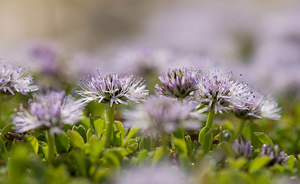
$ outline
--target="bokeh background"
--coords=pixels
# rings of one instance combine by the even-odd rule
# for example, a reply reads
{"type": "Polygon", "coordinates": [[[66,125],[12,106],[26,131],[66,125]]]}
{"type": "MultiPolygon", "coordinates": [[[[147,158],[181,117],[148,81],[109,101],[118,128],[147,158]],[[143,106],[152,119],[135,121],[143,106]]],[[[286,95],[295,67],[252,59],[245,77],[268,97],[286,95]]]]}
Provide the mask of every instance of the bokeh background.
{"type": "Polygon", "coordinates": [[[198,67],[202,69],[221,68],[238,74],[243,72],[243,80],[248,82],[257,89],[279,96],[299,98],[300,80],[298,72],[300,68],[300,1],[286,0],[177,0],[55,0],[50,1],[42,0],[26,0],[22,1],[0,0],[0,56],[4,62],[13,62],[28,67],[40,76],[58,76],[72,83],[77,83],[79,79],[90,73],[94,73],[96,68],[101,72],[116,72],[125,73],[132,72],[147,78],[147,73],[165,71],[169,68],[182,66],[191,67],[198,67]]]}

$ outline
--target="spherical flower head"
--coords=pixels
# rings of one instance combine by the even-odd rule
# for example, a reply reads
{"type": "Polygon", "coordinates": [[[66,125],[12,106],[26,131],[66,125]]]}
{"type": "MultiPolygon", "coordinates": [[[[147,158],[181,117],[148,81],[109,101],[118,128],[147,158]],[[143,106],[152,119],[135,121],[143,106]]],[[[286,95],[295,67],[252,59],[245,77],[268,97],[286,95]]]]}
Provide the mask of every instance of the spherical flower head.
{"type": "Polygon", "coordinates": [[[273,120],[277,120],[281,118],[280,114],[281,108],[278,107],[278,102],[272,97],[270,95],[266,96],[261,93],[257,92],[256,93],[252,92],[251,92],[247,98],[248,100],[247,102],[235,103],[233,107],[233,111],[237,117],[244,119],[253,119],[268,118],[273,120]],[[239,106],[236,105],[238,104],[239,106]]]}
{"type": "Polygon", "coordinates": [[[93,101],[100,103],[109,103],[111,107],[114,104],[128,104],[128,101],[132,101],[138,103],[144,100],[148,95],[148,90],[145,89],[146,87],[142,78],[136,78],[132,76],[123,76],[121,77],[117,74],[111,74],[103,76],[98,72],[95,76],[90,76],[87,80],[83,81],[80,86],[81,90],[77,93],[82,96],[82,102],[87,103],[93,101]]]}
{"type": "Polygon", "coordinates": [[[132,127],[133,126],[138,127],[145,131],[145,133],[150,134],[156,137],[164,133],[168,134],[174,132],[180,127],[184,127],[188,129],[195,129],[200,127],[198,121],[194,121],[193,118],[196,118],[195,110],[196,106],[194,104],[187,102],[182,102],[175,99],[170,98],[163,96],[158,96],[156,97],[152,97],[145,101],[145,103],[137,105],[134,110],[126,111],[124,115],[126,120],[125,125],[132,127]]]}
{"type": "Polygon", "coordinates": [[[158,90],[161,95],[164,95],[170,97],[183,99],[184,98],[191,95],[197,88],[197,81],[196,77],[199,72],[200,71],[184,68],[180,69],[174,69],[170,70],[166,73],[159,77],[160,83],[161,84],[156,84],[155,88],[158,90]]]}
{"type": "Polygon", "coordinates": [[[10,65],[2,64],[0,62],[0,88],[4,93],[8,92],[13,95],[16,93],[27,94],[25,93],[36,91],[38,90],[38,86],[32,85],[33,83],[33,79],[32,77],[25,68],[21,67],[17,67],[13,65],[8,64],[10,65]]]}
{"type": "Polygon", "coordinates": [[[20,112],[18,112],[16,117],[14,118],[13,123],[15,124],[15,128],[17,132],[25,132],[30,130],[42,128],[49,129],[51,134],[60,133],[63,126],[65,124],[73,125],[81,119],[82,111],[82,105],[80,102],[76,101],[70,96],[66,96],[64,92],[58,92],[52,91],[45,94],[40,94],[34,95],[33,101],[30,103],[30,107],[28,111],[22,108],[20,112]]]}
{"type": "Polygon", "coordinates": [[[197,88],[198,88],[195,93],[195,100],[199,102],[203,105],[207,105],[210,107],[215,106],[215,113],[219,112],[220,113],[229,109],[231,104],[235,103],[239,103],[245,101],[245,96],[248,92],[248,86],[238,80],[233,80],[232,77],[233,73],[231,72],[226,73],[222,73],[218,70],[208,72],[201,72],[198,83],[197,88]]]}
{"type": "Polygon", "coordinates": [[[248,141],[245,143],[242,138],[235,140],[233,145],[232,146],[233,150],[235,151],[237,155],[242,156],[249,158],[251,157],[252,153],[252,148],[251,143],[252,142],[248,141]]]}
{"type": "Polygon", "coordinates": [[[129,171],[125,173],[123,173],[117,178],[116,183],[117,184],[186,184],[190,183],[188,179],[183,172],[181,172],[178,168],[172,167],[168,165],[159,165],[155,167],[146,167],[129,169],[129,171]]]}
{"type": "Polygon", "coordinates": [[[279,146],[278,145],[274,145],[274,146],[263,144],[261,150],[261,155],[264,156],[268,156],[272,159],[270,163],[270,165],[277,164],[275,163],[280,164],[285,163],[288,159],[289,157],[284,151],[280,150],[279,146]]]}

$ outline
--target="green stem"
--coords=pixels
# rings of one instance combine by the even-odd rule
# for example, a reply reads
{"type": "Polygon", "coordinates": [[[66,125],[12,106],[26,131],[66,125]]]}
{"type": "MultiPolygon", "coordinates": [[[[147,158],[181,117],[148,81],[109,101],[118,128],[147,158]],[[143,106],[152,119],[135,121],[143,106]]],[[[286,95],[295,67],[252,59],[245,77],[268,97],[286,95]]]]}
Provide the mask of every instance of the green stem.
{"type": "Polygon", "coordinates": [[[206,123],[204,129],[203,127],[199,134],[199,143],[202,144],[202,149],[203,147],[204,152],[208,152],[209,151],[212,144],[213,139],[212,138],[212,133],[211,129],[213,124],[213,122],[215,115],[215,102],[213,102],[210,109],[206,123]]]}
{"type": "Polygon", "coordinates": [[[49,164],[51,164],[55,155],[55,140],[54,135],[52,135],[51,136],[50,131],[49,128],[46,132],[46,136],[48,144],[48,160],[49,164]]]}
{"type": "Polygon", "coordinates": [[[114,115],[115,108],[115,104],[114,103],[111,107],[109,103],[108,103],[106,107],[106,119],[107,123],[106,124],[106,138],[105,145],[106,147],[110,146],[112,138],[113,132],[114,115]]]}
{"type": "Polygon", "coordinates": [[[205,127],[210,128],[208,129],[212,128],[213,122],[215,115],[215,106],[214,103],[210,109],[206,123],[205,127]]]}
{"type": "Polygon", "coordinates": [[[233,143],[236,138],[238,138],[239,135],[241,135],[246,122],[246,120],[244,119],[242,119],[238,127],[238,129],[234,136],[232,138],[231,143],[233,143]]]}

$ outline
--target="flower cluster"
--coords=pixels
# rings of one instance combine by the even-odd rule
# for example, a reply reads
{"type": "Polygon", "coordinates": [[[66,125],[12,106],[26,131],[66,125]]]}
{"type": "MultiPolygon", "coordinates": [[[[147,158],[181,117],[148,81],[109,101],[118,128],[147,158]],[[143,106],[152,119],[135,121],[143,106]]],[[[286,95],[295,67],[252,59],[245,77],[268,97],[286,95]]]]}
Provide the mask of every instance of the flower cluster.
{"type": "Polygon", "coordinates": [[[25,93],[36,91],[38,90],[38,86],[32,85],[33,83],[33,79],[32,77],[25,68],[18,66],[20,67],[16,67],[13,65],[0,64],[0,88],[4,93],[8,92],[13,95],[16,93],[27,94],[25,93]]]}
{"type": "Polygon", "coordinates": [[[195,105],[191,103],[185,102],[181,102],[168,97],[160,96],[155,97],[151,97],[143,104],[137,105],[134,110],[125,112],[125,119],[127,119],[126,125],[130,126],[134,126],[138,127],[142,129],[147,133],[151,134],[155,136],[160,135],[163,133],[171,133],[175,131],[180,127],[184,127],[188,129],[192,129],[199,128],[199,124],[192,120],[197,117],[194,113],[195,109],[195,105]]]}
{"type": "Polygon", "coordinates": [[[45,94],[40,94],[34,95],[34,100],[30,103],[30,107],[28,111],[22,108],[20,112],[19,111],[13,121],[15,125],[16,132],[24,132],[35,129],[42,128],[50,129],[50,133],[60,133],[62,128],[65,123],[71,125],[75,123],[81,119],[82,109],[82,105],[78,101],[74,101],[71,96],[66,96],[64,92],[56,92],[52,91],[45,94]]]}
{"type": "Polygon", "coordinates": [[[270,163],[272,165],[277,163],[279,164],[283,163],[287,161],[289,157],[284,151],[280,150],[279,146],[278,145],[274,145],[274,146],[264,144],[261,149],[261,155],[264,156],[268,156],[272,159],[270,163]]]}
{"type": "Polygon", "coordinates": [[[197,88],[197,76],[199,72],[200,71],[183,68],[181,69],[173,69],[159,77],[160,80],[160,84],[157,84],[155,87],[159,92],[162,95],[168,96],[169,97],[180,98],[182,99],[192,94],[197,88]]]}
{"type": "Polygon", "coordinates": [[[77,93],[82,96],[82,102],[87,103],[92,101],[96,101],[99,103],[109,103],[111,107],[114,104],[126,104],[130,101],[139,102],[144,100],[148,95],[148,90],[145,89],[146,87],[142,78],[134,78],[132,75],[128,76],[122,77],[116,74],[111,74],[103,76],[99,73],[95,74],[97,75],[91,76],[80,84],[81,90],[77,93]]]}
{"type": "Polygon", "coordinates": [[[245,143],[242,138],[235,140],[233,145],[232,146],[233,150],[238,154],[236,155],[243,156],[249,158],[250,158],[252,154],[252,150],[251,141],[248,141],[245,143]]]}
{"type": "MultiPolygon", "coordinates": [[[[207,105],[211,107],[215,106],[215,112],[221,113],[228,110],[232,104],[239,102],[247,102],[247,95],[249,94],[248,85],[237,80],[232,80],[232,72],[226,73],[222,73],[218,70],[208,72],[201,72],[199,79],[198,86],[197,84],[198,89],[195,93],[195,97],[196,101],[200,102],[200,104],[207,105]]],[[[244,107],[239,107],[242,108],[244,107]]]]}
{"type": "Polygon", "coordinates": [[[248,100],[250,101],[246,102],[241,102],[237,108],[236,104],[232,109],[236,116],[243,119],[254,119],[267,118],[271,119],[276,120],[280,119],[280,113],[281,109],[278,106],[278,102],[273,98],[270,95],[266,96],[260,93],[252,94],[253,92],[249,95],[248,100]],[[244,108],[240,108],[240,106],[244,106],[244,108]]]}
{"type": "Polygon", "coordinates": [[[190,183],[184,174],[177,169],[168,165],[160,165],[156,167],[146,167],[130,169],[128,173],[124,173],[119,176],[116,182],[116,184],[166,184],[186,184],[190,183]]]}

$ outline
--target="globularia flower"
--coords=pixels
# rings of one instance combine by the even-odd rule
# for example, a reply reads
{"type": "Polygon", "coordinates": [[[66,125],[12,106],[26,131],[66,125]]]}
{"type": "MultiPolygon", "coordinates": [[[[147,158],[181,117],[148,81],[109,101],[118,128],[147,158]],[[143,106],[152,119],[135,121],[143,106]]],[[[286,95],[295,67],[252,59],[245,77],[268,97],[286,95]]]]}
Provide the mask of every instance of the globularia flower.
{"type": "Polygon", "coordinates": [[[130,101],[139,102],[144,100],[148,95],[148,90],[145,90],[146,86],[142,78],[134,78],[131,74],[131,76],[120,77],[120,76],[116,74],[112,74],[103,76],[99,72],[95,75],[90,77],[86,80],[82,82],[80,86],[83,89],[77,92],[83,97],[83,102],[86,103],[93,101],[100,103],[109,103],[112,107],[112,104],[126,104],[130,101]]]}
{"type": "Polygon", "coordinates": [[[232,103],[247,101],[246,97],[248,94],[248,85],[238,80],[232,80],[232,72],[222,73],[218,70],[210,72],[201,72],[197,86],[198,88],[195,93],[195,99],[199,102],[204,105],[208,105],[210,107],[215,104],[215,112],[223,113],[221,111],[226,111],[232,103]]]}
{"type": "Polygon", "coordinates": [[[264,156],[268,156],[272,159],[270,163],[270,165],[277,164],[275,163],[279,164],[283,163],[287,161],[289,157],[284,151],[280,150],[279,146],[278,145],[274,145],[274,146],[264,144],[261,149],[261,155],[264,156]]]}
{"type": "Polygon", "coordinates": [[[45,94],[40,94],[34,95],[33,101],[30,103],[30,107],[28,111],[22,108],[20,112],[19,111],[13,121],[15,125],[16,132],[24,132],[35,129],[41,128],[50,129],[50,133],[60,133],[62,128],[65,123],[71,125],[75,123],[81,119],[82,109],[82,104],[77,101],[74,101],[71,96],[66,96],[64,92],[56,92],[52,91],[45,94]]]}
{"type": "Polygon", "coordinates": [[[233,105],[233,110],[236,116],[243,119],[254,119],[267,118],[271,119],[276,120],[280,119],[280,114],[281,108],[278,107],[278,102],[273,98],[270,95],[266,96],[260,93],[253,94],[253,92],[252,91],[248,98],[248,102],[235,103],[234,107],[233,105]],[[239,104],[239,106],[238,107],[235,105],[239,104]]]}
{"type": "Polygon", "coordinates": [[[124,173],[119,176],[116,181],[116,184],[186,184],[190,183],[185,175],[176,168],[166,165],[160,165],[156,167],[148,167],[136,168],[129,170],[129,172],[124,173]]]}
{"type": "Polygon", "coordinates": [[[25,68],[18,66],[20,67],[16,67],[13,65],[9,65],[1,64],[0,62],[0,92],[1,90],[5,93],[8,92],[12,94],[13,95],[16,93],[27,94],[25,93],[36,91],[38,90],[38,86],[32,85],[33,81],[32,77],[25,68]]]}
{"type": "Polygon", "coordinates": [[[236,155],[243,156],[249,158],[251,157],[252,151],[251,141],[248,141],[245,143],[242,138],[235,140],[233,145],[232,146],[233,150],[238,154],[236,155]]]}
{"type": "Polygon", "coordinates": [[[155,136],[159,135],[163,133],[171,133],[175,131],[180,127],[184,127],[188,129],[192,129],[199,128],[199,124],[192,119],[197,117],[198,113],[195,113],[195,105],[189,102],[181,102],[177,100],[170,98],[162,96],[157,97],[152,97],[148,99],[145,103],[137,105],[134,110],[129,111],[125,112],[126,125],[130,126],[134,126],[138,127],[142,129],[147,133],[151,134],[155,136]]]}
{"type": "Polygon", "coordinates": [[[197,89],[197,81],[196,77],[199,72],[200,71],[183,68],[181,69],[174,69],[170,70],[166,73],[159,77],[160,83],[161,84],[156,84],[155,88],[158,90],[161,95],[164,95],[169,97],[180,98],[184,98],[190,95],[197,89]]]}

